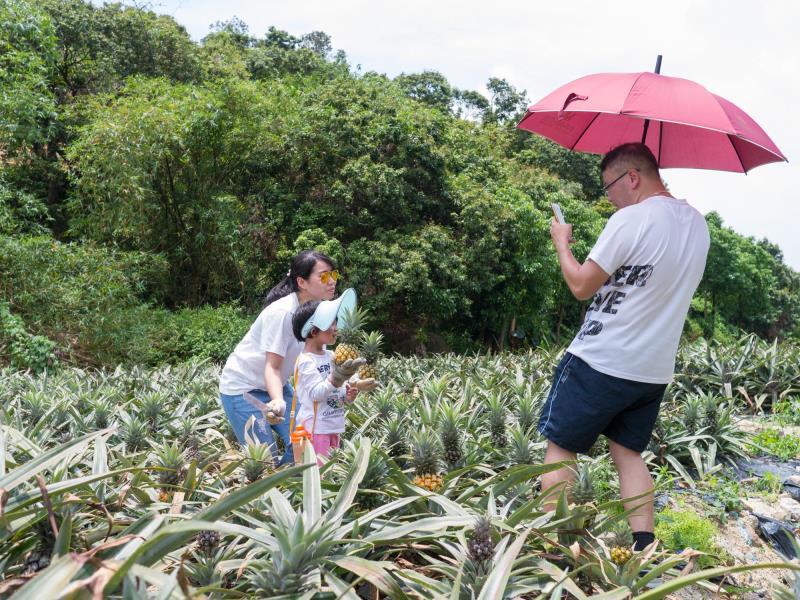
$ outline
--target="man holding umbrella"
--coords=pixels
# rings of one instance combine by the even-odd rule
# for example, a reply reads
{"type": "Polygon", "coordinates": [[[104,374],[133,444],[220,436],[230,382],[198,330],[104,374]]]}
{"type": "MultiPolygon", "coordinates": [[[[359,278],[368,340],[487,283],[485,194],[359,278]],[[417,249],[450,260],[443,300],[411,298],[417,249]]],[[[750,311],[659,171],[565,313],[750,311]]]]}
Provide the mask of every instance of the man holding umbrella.
{"type": "MultiPolygon", "coordinates": [[[[653,481],[641,455],[647,446],[657,417],[665,388],[672,378],[676,353],[690,301],[703,275],[710,238],[704,217],[684,200],[674,198],[664,187],[653,152],[643,143],[626,143],[611,150],[600,163],[605,193],[618,210],[609,220],[584,264],[577,262],[569,248],[573,226],[552,221],[551,234],[566,284],[578,300],[591,300],[584,323],[556,369],[553,384],[539,421],[539,431],[549,440],[545,463],[574,460],[577,453],[586,453],[601,433],[609,439],[610,455],[619,473],[621,498],[636,498],[625,503],[627,510],[637,507],[628,519],[634,534],[634,550],[641,550],[654,540],[653,481]]],[[[573,471],[567,467],[542,476],[543,491],[573,479],[573,471]]]]}

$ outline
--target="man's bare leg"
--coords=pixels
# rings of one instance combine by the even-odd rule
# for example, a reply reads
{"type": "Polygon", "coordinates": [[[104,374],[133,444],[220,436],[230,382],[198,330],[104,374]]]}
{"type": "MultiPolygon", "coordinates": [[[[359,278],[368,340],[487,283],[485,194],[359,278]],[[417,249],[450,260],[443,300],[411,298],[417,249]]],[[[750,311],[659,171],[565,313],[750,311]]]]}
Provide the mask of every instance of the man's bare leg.
{"type": "MultiPolygon", "coordinates": [[[[541,481],[542,493],[553,487],[552,493],[546,497],[546,501],[542,508],[547,511],[554,510],[556,501],[564,485],[571,483],[575,476],[574,471],[570,468],[566,467],[550,472],[541,475],[541,481]]],[[[577,457],[576,453],[567,450],[562,448],[549,440],[544,460],[544,464],[550,464],[565,461],[574,461],[577,457]]]]}
{"type": "Polygon", "coordinates": [[[640,507],[629,516],[629,523],[632,531],[636,532],[643,531],[654,532],[654,512],[653,495],[654,483],[641,454],[609,440],[610,455],[618,472],[620,485],[620,494],[623,499],[640,496],[640,498],[624,502],[626,511],[638,506],[640,507]]]}

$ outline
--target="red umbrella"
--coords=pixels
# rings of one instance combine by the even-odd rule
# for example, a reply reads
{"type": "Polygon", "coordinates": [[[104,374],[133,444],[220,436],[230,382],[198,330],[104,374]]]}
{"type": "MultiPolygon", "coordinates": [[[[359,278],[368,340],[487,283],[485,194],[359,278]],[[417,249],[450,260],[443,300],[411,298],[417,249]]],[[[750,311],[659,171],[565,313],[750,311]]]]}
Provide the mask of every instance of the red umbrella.
{"type": "Polygon", "coordinates": [[[544,136],[572,150],[603,154],[619,144],[641,140],[652,150],[661,168],[682,167],[744,172],[763,164],[787,160],[761,127],[740,108],[691,81],[648,72],[636,73],[603,73],[582,77],[559,88],[529,108],[518,127],[544,136]]]}

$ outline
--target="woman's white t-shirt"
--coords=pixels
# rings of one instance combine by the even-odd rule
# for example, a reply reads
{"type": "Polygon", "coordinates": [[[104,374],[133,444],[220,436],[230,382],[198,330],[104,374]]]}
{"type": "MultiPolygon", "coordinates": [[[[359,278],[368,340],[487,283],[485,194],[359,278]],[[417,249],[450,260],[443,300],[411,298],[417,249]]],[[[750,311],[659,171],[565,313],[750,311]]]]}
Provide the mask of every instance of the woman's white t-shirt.
{"type": "Polygon", "coordinates": [[[653,196],[637,204],[623,208],[612,215],[588,257],[611,276],[596,293],[587,310],[584,324],[567,350],[582,359],[597,371],[620,378],[649,383],[668,383],[672,380],[676,353],[691,299],[703,275],[709,244],[709,233],[704,217],[685,201],[666,196],[653,196]]]}
{"type": "Polygon", "coordinates": [[[220,378],[220,392],[227,395],[237,395],[252,390],[266,390],[265,374],[266,354],[270,352],[283,357],[280,374],[282,383],[286,382],[293,373],[295,362],[303,347],[303,343],[295,338],[292,328],[292,319],[299,305],[297,293],[292,293],[268,305],[259,315],[246,334],[228,358],[220,378]]]}
{"type": "Polygon", "coordinates": [[[318,434],[342,433],[345,429],[345,413],[346,387],[335,388],[329,379],[333,352],[325,349],[322,354],[303,352],[299,355],[296,365],[297,369],[297,377],[295,383],[295,388],[299,407],[296,422],[302,424],[308,432],[318,434]]]}

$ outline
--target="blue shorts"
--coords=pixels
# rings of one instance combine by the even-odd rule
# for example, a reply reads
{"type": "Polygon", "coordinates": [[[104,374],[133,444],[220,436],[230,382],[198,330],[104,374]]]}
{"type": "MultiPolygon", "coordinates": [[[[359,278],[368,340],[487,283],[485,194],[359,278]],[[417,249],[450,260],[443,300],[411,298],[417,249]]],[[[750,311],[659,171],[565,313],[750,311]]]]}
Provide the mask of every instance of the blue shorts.
{"type": "Polygon", "coordinates": [[[539,420],[538,430],[543,436],[557,445],[571,452],[588,453],[600,434],[633,451],[643,452],[648,445],[658,414],[666,385],[633,381],[604,374],[594,369],[576,355],[566,352],[556,369],[552,386],[539,420]]]}

